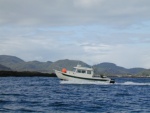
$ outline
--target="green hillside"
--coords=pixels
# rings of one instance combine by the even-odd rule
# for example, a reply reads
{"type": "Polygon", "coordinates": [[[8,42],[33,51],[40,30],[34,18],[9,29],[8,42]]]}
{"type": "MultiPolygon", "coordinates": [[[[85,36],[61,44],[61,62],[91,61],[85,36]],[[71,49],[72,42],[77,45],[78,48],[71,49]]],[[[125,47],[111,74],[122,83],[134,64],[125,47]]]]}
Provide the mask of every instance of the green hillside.
{"type": "Polygon", "coordinates": [[[23,60],[17,57],[13,56],[4,55],[0,55],[0,69],[3,70],[10,70],[10,69],[14,71],[26,71],[48,73],[54,73],[54,69],[61,70],[62,68],[66,68],[68,70],[73,70],[73,67],[77,66],[78,64],[83,66],[86,67],[92,67],[94,70],[96,74],[103,74],[109,76],[132,76],[137,77],[146,76],[146,77],[150,76],[150,70],[149,70],[142,68],[134,68],[128,69],[117,65],[112,63],[106,62],[91,66],[81,61],[77,60],[68,60],[70,59],[59,60],[55,62],[48,61],[46,62],[34,61],[30,61],[26,62],[23,60]]]}
{"type": "Polygon", "coordinates": [[[0,64],[0,72],[1,70],[6,71],[10,71],[11,69],[7,67],[0,64]]]}

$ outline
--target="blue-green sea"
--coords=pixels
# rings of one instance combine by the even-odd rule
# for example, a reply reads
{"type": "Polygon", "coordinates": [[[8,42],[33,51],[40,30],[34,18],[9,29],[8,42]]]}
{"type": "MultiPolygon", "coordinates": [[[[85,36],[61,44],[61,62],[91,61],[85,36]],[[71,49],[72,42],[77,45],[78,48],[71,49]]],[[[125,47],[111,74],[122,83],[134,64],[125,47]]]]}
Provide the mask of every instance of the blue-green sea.
{"type": "Polygon", "coordinates": [[[49,77],[0,77],[0,112],[20,113],[24,112],[47,113],[80,113],[78,112],[85,113],[89,113],[93,112],[102,113],[150,113],[150,78],[114,78],[116,82],[115,84],[104,84],[87,82],[69,81],[61,81],[57,78],[49,77]]]}

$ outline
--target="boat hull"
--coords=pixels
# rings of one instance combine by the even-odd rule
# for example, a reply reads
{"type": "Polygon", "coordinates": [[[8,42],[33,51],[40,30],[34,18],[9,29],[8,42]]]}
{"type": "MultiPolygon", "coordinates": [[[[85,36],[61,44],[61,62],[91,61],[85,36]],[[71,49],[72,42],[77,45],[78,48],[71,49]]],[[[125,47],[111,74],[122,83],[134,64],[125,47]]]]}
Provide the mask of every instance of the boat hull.
{"type": "Polygon", "coordinates": [[[97,77],[89,78],[82,77],[66,74],[68,73],[64,73],[60,71],[55,70],[55,72],[58,78],[62,80],[71,81],[77,80],[81,80],[84,81],[82,80],[87,81],[96,81],[106,83],[115,83],[115,81],[110,79],[111,78],[95,78],[97,77]]]}

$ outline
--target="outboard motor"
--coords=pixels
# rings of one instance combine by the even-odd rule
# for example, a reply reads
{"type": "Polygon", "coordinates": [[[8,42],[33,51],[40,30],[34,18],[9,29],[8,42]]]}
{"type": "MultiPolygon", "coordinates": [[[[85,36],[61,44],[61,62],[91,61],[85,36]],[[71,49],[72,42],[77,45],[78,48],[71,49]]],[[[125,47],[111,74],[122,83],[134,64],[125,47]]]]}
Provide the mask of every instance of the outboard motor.
{"type": "Polygon", "coordinates": [[[114,85],[115,81],[116,80],[111,79],[110,82],[111,83],[113,83],[114,85]]]}

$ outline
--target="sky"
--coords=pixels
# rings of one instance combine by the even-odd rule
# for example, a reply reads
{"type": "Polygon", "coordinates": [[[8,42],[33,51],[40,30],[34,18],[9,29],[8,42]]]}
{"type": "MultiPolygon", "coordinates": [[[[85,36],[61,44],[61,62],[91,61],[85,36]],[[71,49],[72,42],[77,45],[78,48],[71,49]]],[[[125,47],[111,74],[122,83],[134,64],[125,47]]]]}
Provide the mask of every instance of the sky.
{"type": "Polygon", "coordinates": [[[55,61],[63,59],[80,60],[90,65],[98,64],[104,62],[108,62],[115,63],[116,65],[128,68],[141,67],[150,69],[150,0],[0,0],[0,55],[9,55],[16,56],[26,61],[31,61],[36,60],[44,62],[49,61],[55,62],[55,61]]]}

